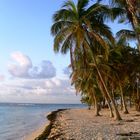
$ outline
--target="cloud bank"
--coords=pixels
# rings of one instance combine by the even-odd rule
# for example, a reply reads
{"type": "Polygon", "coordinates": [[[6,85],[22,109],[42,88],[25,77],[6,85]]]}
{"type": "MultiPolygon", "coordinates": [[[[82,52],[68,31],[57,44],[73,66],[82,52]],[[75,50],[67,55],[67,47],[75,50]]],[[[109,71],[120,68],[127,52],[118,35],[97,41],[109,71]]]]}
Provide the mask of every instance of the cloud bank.
{"type": "MultiPolygon", "coordinates": [[[[52,63],[52,62],[45,60],[42,61],[40,65],[36,66],[34,66],[30,58],[26,55],[20,52],[15,52],[11,54],[11,61],[9,62],[8,69],[9,72],[14,78],[7,79],[0,83],[0,102],[13,102],[34,103],[79,103],[80,101],[80,97],[76,96],[74,87],[72,87],[69,79],[68,76],[70,73],[68,68],[67,68],[63,71],[66,75],[64,77],[58,78],[56,75],[56,70],[52,63]]],[[[0,78],[1,82],[4,78],[1,74],[0,78]]]]}
{"type": "Polygon", "coordinates": [[[55,77],[51,79],[42,79],[38,80],[34,79],[18,79],[12,80],[5,84],[0,84],[0,101],[11,102],[24,102],[48,103],[79,103],[80,101],[80,97],[78,96],[76,96],[74,88],[71,86],[70,81],[69,79],[60,79],[55,77]]]}

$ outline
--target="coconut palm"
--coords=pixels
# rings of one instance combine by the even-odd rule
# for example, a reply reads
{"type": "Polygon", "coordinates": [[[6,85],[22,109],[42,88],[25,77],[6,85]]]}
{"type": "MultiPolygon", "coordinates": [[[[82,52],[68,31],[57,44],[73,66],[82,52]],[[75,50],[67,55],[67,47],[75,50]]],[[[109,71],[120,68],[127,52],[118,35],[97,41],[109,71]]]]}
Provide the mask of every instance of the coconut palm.
{"type": "MultiPolygon", "coordinates": [[[[53,36],[55,36],[54,41],[54,51],[57,52],[66,53],[70,50],[71,61],[72,67],[74,66],[73,62],[74,56],[75,53],[81,49],[84,51],[84,47],[83,44],[87,44],[85,39],[87,35],[86,34],[85,30],[91,30],[91,22],[92,20],[92,25],[94,29],[92,27],[92,39],[94,39],[94,43],[97,43],[102,45],[102,46],[107,46],[107,45],[101,36],[101,35],[107,38],[108,39],[113,40],[111,33],[108,26],[106,26],[103,22],[103,18],[106,13],[107,16],[107,10],[109,9],[102,5],[97,3],[93,5],[88,8],[85,8],[88,6],[89,0],[79,0],[76,6],[73,1],[69,0],[64,3],[64,4],[60,10],[55,13],[53,17],[54,23],[52,26],[51,31],[53,36]]],[[[106,50],[108,48],[107,47],[104,49],[106,50]]]]}
{"type": "Polygon", "coordinates": [[[128,72],[129,68],[130,68],[127,60],[129,60],[128,53],[129,53],[127,47],[123,44],[119,42],[118,42],[115,48],[111,51],[109,63],[113,68],[111,72],[111,73],[113,80],[111,80],[109,81],[113,83],[113,88],[117,89],[118,87],[122,103],[123,111],[126,114],[128,114],[128,110],[127,108],[125,99],[123,89],[126,86],[124,85],[128,82],[126,81],[128,78],[128,72]],[[116,50],[117,52],[117,53],[115,52],[116,50]]]}
{"type": "Polygon", "coordinates": [[[139,9],[140,5],[140,1],[138,0],[111,0],[113,5],[118,6],[116,7],[120,9],[120,12],[119,9],[117,14],[117,12],[113,12],[115,13],[115,17],[120,17],[120,22],[130,23],[132,27],[132,30],[126,30],[122,29],[122,30],[118,32],[118,36],[122,36],[129,39],[136,39],[138,42],[138,48],[140,52],[140,7],[139,9]],[[121,12],[121,17],[120,15],[121,12]]]}
{"type": "Polygon", "coordinates": [[[97,65],[98,65],[95,55],[98,54],[106,55],[108,51],[108,46],[109,48],[107,41],[114,41],[109,27],[105,24],[104,23],[104,19],[109,16],[109,11],[108,7],[105,6],[98,3],[96,3],[88,7],[89,1],[90,0],[78,0],[78,2],[75,6],[75,4],[73,1],[69,0],[64,3],[64,4],[60,10],[55,13],[53,17],[54,23],[52,26],[51,31],[54,36],[55,36],[54,41],[54,51],[56,52],[67,53],[70,49],[71,65],[74,72],[76,70],[75,63],[78,59],[79,55],[78,54],[82,55],[84,59],[85,66],[87,65],[86,54],[87,56],[86,50],[92,54],[92,59],[95,65],[96,70],[100,80],[106,96],[108,96],[110,99],[114,108],[115,118],[119,120],[121,119],[120,115],[117,109],[114,101],[110,95],[103,78],[97,65]]]}
{"type": "MultiPolygon", "coordinates": [[[[86,61],[88,61],[87,65],[85,67],[84,59],[82,54],[78,55],[77,53],[77,59],[75,63],[76,70],[73,71],[71,76],[72,82],[72,83],[75,87],[77,93],[81,93],[82,97],[88,97],[88,102],[92,104],[90,105],[94,105],[95,111],[95,115],[98,116],[100,115],[99,112],[98,100],[100,93],[98,89],[97,83],[96,80],[96,75],[95,77],[96,70],[90,67],[89,64],[91,60],[91,58],[89,54],[86,58],[86,61]]],[[[87,51],[86,52],[87,54],[87,51]]]]}

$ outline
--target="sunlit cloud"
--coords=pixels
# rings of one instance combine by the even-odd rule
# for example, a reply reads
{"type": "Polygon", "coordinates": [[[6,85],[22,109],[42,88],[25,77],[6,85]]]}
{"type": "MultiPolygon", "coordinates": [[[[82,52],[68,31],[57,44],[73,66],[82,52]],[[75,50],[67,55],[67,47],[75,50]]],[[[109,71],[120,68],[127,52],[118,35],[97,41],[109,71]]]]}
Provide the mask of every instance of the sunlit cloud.
{"type": "Polygon", "coordinates": [[[28,72],[31,67],[32,69],[32,63],[29,57],[25,55],[20,52],[15,52],[11,54],[11,57],[12,61],[8,66],[8,70],[11,75],[15,77],[19,77],[23,78],[21,77],[25,78],[29,77],[29,76],[28,72]]]}
{"type": "Polygon", "coordinates": [[[19,52],[15,52],[11,54],[11,61],[8,66],[8,70],[10,74],[14,77],[30,79],[43,79],[55,77],[56,73],[56,70],[52,63],[52,62],[45,60],[43,60],[39,66],[33,66],[31,59],[26,55],[22,54],[24,53],[19,52]]]}

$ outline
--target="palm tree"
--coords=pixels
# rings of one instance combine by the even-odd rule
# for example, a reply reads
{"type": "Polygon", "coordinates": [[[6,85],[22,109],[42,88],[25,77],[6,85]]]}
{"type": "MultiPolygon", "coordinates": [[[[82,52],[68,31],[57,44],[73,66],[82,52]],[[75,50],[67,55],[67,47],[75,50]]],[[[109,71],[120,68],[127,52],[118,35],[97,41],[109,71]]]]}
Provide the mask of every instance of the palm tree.
{"type": "Polygon", "coordinates": [[[140,7],[140,1],[138,0],[111,0],[113,4],[114,6],[115,4],[115,7],[119,9],[118,12],[114,12],[115,17],[121,17],[120,20],[120,22],[130,23],[132,27],[132,30],[126,30],[122,29],[122,30],[118,32],[118,36],[122,36],[129,39],[136,39],[138,42],[138,49],[140,52],[140,10],[139,5],[140,7]]]}
{"type": "MultiPolygon", "coordinates": [[[[129,79],[127,78],[128,76],[128,72],[129,68],[130,68],[128,63],[129,59],[128,55],[129,55],[128,47],[125,46],[124,42],[118,41],[115,48],[111,51],[110,57],[110,61],[109,63],[113,68],[111,72],[112,72],[113,84],[115,84],[116,90],[118,87],[120,94],[122,103],[123,111],[126,114],[128,114],[128,110],[126,104],[125,98],[124,96],[124,92],[123,88],[126,86],[124,85],[128,82],[125,80],[129,79]],[[117,52],[117,53],[115,52],[116,50],[117,52]],[[117,54],[118,53],[120,54],[117,54]],[[119,82],[116,82],[117,81],[119,82]]],[[[112,81],[111,79],[110,81],[112,81]]]]}
{"type": "MultiPolygon", "coordinates": [[[[75,53],[81,49],[84,51],[85,48],[83,44],[87,44],[86,41],[86,36],[85,27],[87,31],[88,30],[91,29],[91,20],[92,22],[93,27],[94,25],[94,30],[92,29],[92,38],[96,44],[101,44],[102,46],[106,46],[108,46],[107,45],[101,36],[101,35],[107,38],[108,39],[113,40],[113,38],[110,31],[108,26],[106,26],[103,22],[103,15],[107,15],[107,11],[108,9],[104,6],[100,4],[97,3],[93,5],[88,8],[86,8],[89,2],[89,0],[78,0],[78,2],[76,6],[73,1],[69,0],[65,2],[61,9],[55,13],[53,17],[54,23],[52,26],[51,31],[53,36],[55,36],[54,41],[54,51],[57,52],[66,53],[70,50],[71,63],[72,67],[74,66],[73,62],[74,56],[75,53]]],[[[105,52],[107,49],[107,47],[105,47],[105,52]]]]}
{"type": "MultiPolygon", "coordinates": [[[[76,70],[73,71],[71,77],[72,83],[75,87],[77,93],[81,93],[82,97],[88,97],[88,100],[87,101],[93,105],[94,105],[95,111],[95,115],[97,116],[101,115],[99,113],[100,109],[99,111],[99,106],[98,102],[100,93],[98,89],[98,85],[97,85],[95,73],[95,69],[89,67],[89,63],[88,66],[87,64],[85,69],[85,65],[85,64],[83,60],[84,60],[82,55],[80,54],[81,55],[76,54],[78,55],[77,57],[77,61],[75,63],[76,70]]],[[[91,61],[91,57],[88,55],[86,58],[86,62],[87,60],[87,58],[89,62],[91,61]]],[[[87,54],[87,51],[86,52],[87,54]]]]}
{"type": "Polygon", "coordinates": [[[119,120],[121,119],[120,115],[117,109],[114,101],[110,95],[109,91],[107,89],[106,85],[98,67],[98,66],[95,55],[98,54],[107,54],[108,50],[108,45],[106,41],[114,41],[112,34],[109,27],[108,26],[104,24],[104,17],[108,17],[109,15],[109,11],[108,7],[105,6],[98,3],[96,3],[88,7],[89,1],[90,0],[78,0],[77,6],[73,1],[69,0],[64,3],[64,4],[60,10],[55,13],[53,17],[54,23],[52,26],[51,31],[54,36],[55,36],[54,41],[54,51],[57,52],[66,53],[70,50],[71,63],[72,69],[74,72],[76,70],[75,63],[78,59],[78,55],[77,54],[83,55],[85,65],[85,67],[87,62],[86,60],[86,56],[87,54],[85,50],[90,50],[92,55],[93,62],[94,62],[97,73],[101,82],[102,86],[104,89],[105,95],[109,97],[112,103],[114,109],[115,117],[118,121],[119,120]]]}

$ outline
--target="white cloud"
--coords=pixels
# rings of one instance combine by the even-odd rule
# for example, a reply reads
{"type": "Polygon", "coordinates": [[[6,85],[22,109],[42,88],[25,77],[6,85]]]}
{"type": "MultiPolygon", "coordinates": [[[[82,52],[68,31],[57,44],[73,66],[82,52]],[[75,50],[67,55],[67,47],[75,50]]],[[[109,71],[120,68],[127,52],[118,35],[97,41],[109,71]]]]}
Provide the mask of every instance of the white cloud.
{"type": "Polygon", "coordinates": [[[50,81],[46,80],[45,83],[45,87],[49,89],[53,88],[54,84],[52,81],[50,81]]]}
{"type": "MultiPolygon", "coordinates": [[[[74,88],[71,85],[68,76],[66,76],[59,78],[56,77],[56,70],[52,63],[50,61],[44,60],[42,61],[40,65],[36,66],[33,65],[31,59],[26,55],[20,52],[15,52],[11,54],[11,61],[9,62],[8,69],[9,73],[14,77],[12,78],[0,83],[0,102],[27,102],[54,103],[77,103],[81,102],[79,96],[76,96],[74,88]]],[[[1,77],[0,75],[0,80],[3,79],[2,75],[1,77]]]]}
{"type": "Polygon", "coordinates": [[[29,57],[25,55],[20,52],[15,52],[11,54],[11,56],[13,59],[14,60],[19,63],[19,64],[21,67],[24,66],[22,67],[27,66],[31,67],[32,65],[31,61],[29,57]]]}
{"type": "Polygon", "coordinates": [[[0,101],[17,102],[32,102],[49,103],[79,103],[80,101],[80,100],[79,96],[76,96],[75,91],[73,87],[71,87],[70,80],[68,79],[60,79],[55,77],[51,79],[42,79],[38,80],[32,79],[17,79],[11,80],[6,84],[0,84],[0,101]]]}
{"type": "Polygon", "coordinates": [[[53,65],[50,61],[43,60],[40,67],[35,66],[33,67],[32,68],[29,72],[30,78],[40,78],[38,79],[43,78],[41,79],[47,78],[51,78],[55,76],[56,74],[56,70],[53,65]]]}
{"type": "Polygon", "coordinates": [[[0,81],[4,81],[5,80],[5,76],[4,75],[0,75],[0,81]]]}
{"type": "Polygon", "coordinates": [[[42,79],[51,78],[55,76],[56,74],[56,70],[52,63],[50,61],[44,60],[40,63],[42,64],[38,66],[33,66],[32,63],[31,59],[27,56],[23,54],[20,52],[15,52],[11,54],[12,61],[8,66],[8,70],[10,74],[14,77],[30,79],[42,79]]]}
{"type": "Polygon", "coordinates": [[[24,78],[29,76],[28,73],[29,69],[32,67],[32,63],[29,57],[25,55],[20,52],[15,52],[11,54],[11,56],[12,60],[13,60],[11,64],[8,65],[8,70],[11,75],[15,77],[24,77],[24,78]]]}
{"type": "Polygon", "coordinates": [[[62,81],[61,80],[57,78],[54,78],[50,81],[54,82],[52,83],[59,87],[60,86],[62,86],[61,83],[62,85],[62,81]]]}

